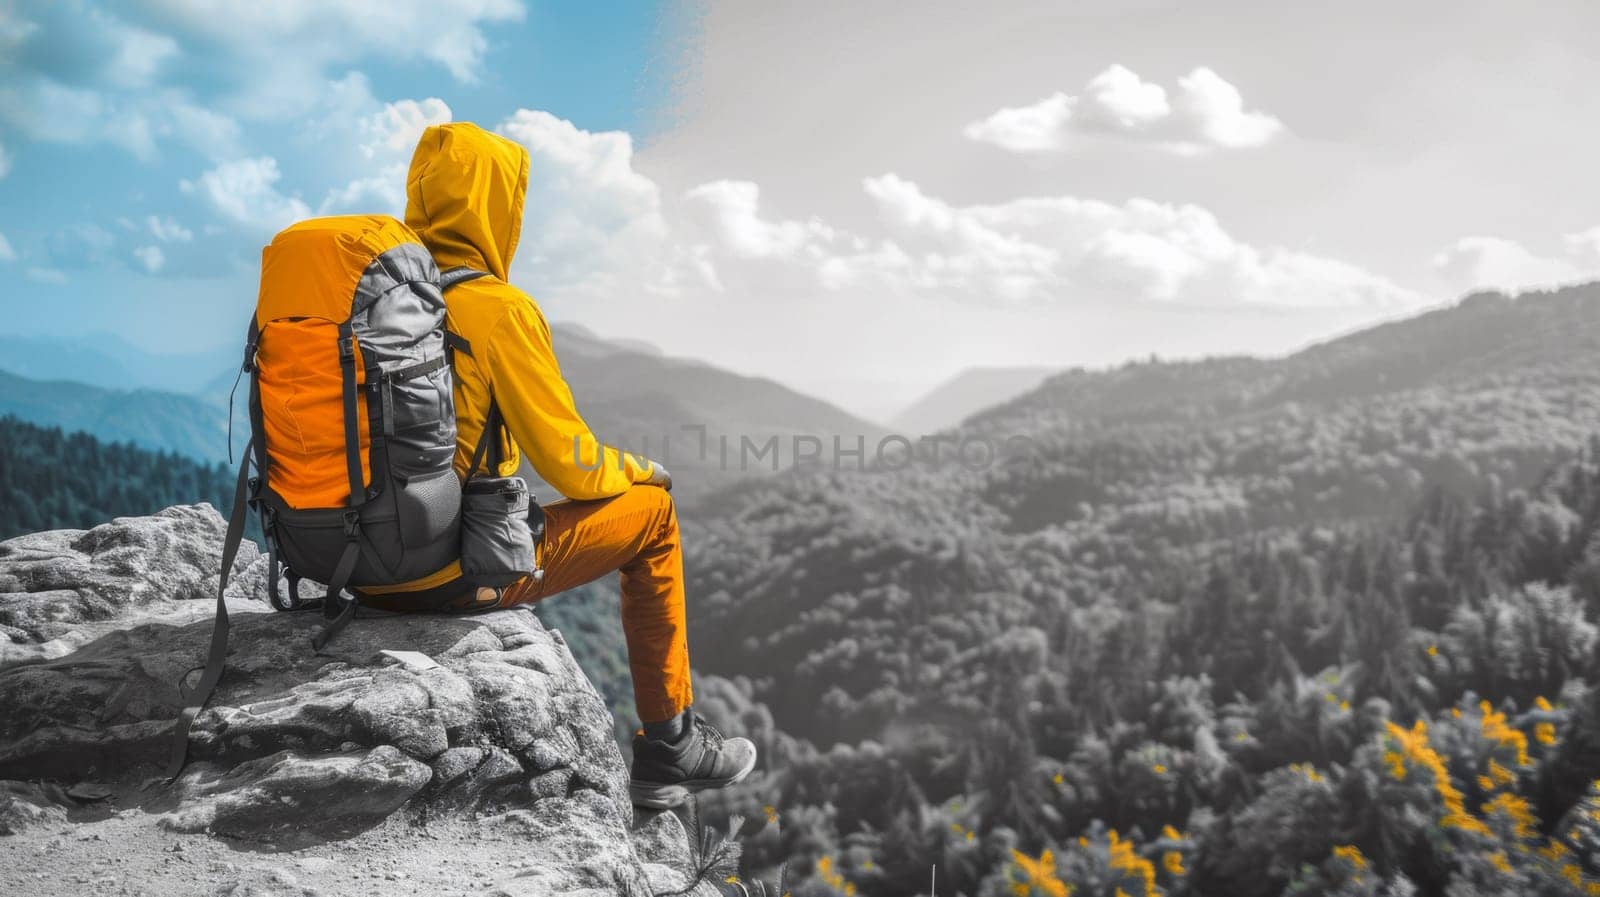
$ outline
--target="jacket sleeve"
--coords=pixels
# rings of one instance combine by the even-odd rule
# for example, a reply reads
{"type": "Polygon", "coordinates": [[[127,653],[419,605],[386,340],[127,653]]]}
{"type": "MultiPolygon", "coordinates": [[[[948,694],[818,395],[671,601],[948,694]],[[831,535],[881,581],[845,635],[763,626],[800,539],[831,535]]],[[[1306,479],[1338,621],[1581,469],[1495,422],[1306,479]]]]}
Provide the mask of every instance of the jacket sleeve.
{"type": "Polygon", "coordinates": [[[614,496],[651,477],[653,462],[600,443],[578,412],[573,396],[558,367],[547,322],[530,302],[514,303],[492,332],[487,359],[495,398],[512,438],[525,453],[539,477],[570,499],[594,499],[614,496]]]}

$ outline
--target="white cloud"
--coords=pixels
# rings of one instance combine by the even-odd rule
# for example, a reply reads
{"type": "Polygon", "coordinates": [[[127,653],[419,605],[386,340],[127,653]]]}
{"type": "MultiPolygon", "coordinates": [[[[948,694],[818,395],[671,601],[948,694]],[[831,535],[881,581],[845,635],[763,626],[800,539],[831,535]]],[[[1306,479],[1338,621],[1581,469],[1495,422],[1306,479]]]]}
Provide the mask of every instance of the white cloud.
{"type": "MultiPolygon", "coordinates": [[[[758,184],[720,179],[691,188],[673,205],[664,207],[657,184],[633,168],[633,145],[625,132],[590,133],[543,111],[521,110],[498,129],[528,147],[532,159],[523,240],[514,276],[534,292],[691,293],[697,289],[735,297],[845,293],[937,296],[974,305],[1019,304],[1065,305],[1080,299],[1207,307],[1261,307],[1387,311],[1421,304],[1422,297],[1388,280],[1338,260],[1283,248],[1254,246],[1234,239],[1205,208],[1136,199],[1116,204],[1067,196],[1027,197],[991,205],[956,206],[893,174],[865,179],[861,187],[878,212],[881,232],[844,228],[815,217],[797,220],[764,212],[758,184]]],[[[1107,82],[1100,105],[1119,108],[1128,120],[1150,114],[1151,100],[1107,82]]]]}
{"type": "Polygon", "coordinates": [[[110,82],[131,87],[145,86],[152,83],[164,63],[179,53],[178,44],[172,37],[143,28],[123,25],[101,10],[91,9],[88,13],[95,22],[117,36],[114,51],[104,61],[105,78],[110,82]]]}
{"type": "Polygon", "coordinates": [[[1173,111],[1164,89],[1157,84],[1145,82],[1134,72],[1120,65],[1113,65],[1097,75],[1086,85],[1081,99],[1072,101],[1075,113],[1086,127],[1116,132],[1128,132],[1148,128],[1170,117],[1173,111]]]}
{"type": "MultiPolygon", "coordinates": [[[[380,212],[402,218],[405,207],[405,180],[410,157],[421,134],[428,126],[452,121],[452,113],[447,104],[436,98],[428,98],[421,101],[406,99],[386,104],[376,112],[361,118],[357,128],[360,134],[359,165],[362,174],[329,191],[317,209],[320,214],[364,212],[380,212]]],[[[363,80],[347,86],[351,103],[359,103],[363,97],[370,102],[370,95],[363,80]]]]}
{"type": "Polygon", "coordinates": [[[760,216],[755,185],[719,181],[688,192],[704,240],[681,255],[692,259],[704,280],[718,290],[770,291],[778,285],[804,284],[813,289],[922,294],[978,304],[1031,303],[1058,305],[1085,299],[1195,306],[1390,310],[1419,305],[1422,297],[1385,279],[1338,260],[1284,249],[1254,247],[1232,238],[1209,211],[1190,205],[1170,205],[1137,198],[1119,205],[1070,197],[1029,197],[998,204],[958,207],[925,193],[914,182],[890,174],[864,180],[863,189],[877,207],[887,234],[873,239],[816,222],[773,220],[760,216]]]}
{"type": "Polygon", "coordinates": [[[303,119],[326,101],[329,69],[346,70],[370,56],[389,63],[421,59],[438,63],[460,82],[475,81],[489,44],[484,28],[523,18],[521,0],[392,0],[376,5],[369,0],[287,0],[266,4],[240,4],[215,0],[139,0],[105,9],[72,0],[30,9],[27,19],[7,10],[0,29],[0,121],[30,140],[83,144],[104,143],[122,147],[145,161],[156,158],[162,141],[178,139],[215,161],[239,155],[240,121],[303,119]]]}
{"type": "Polygon", "coordinates": [[[1058,92],[1030,106],[1002,108],[984,119],[970,123],[963,130],[963,134],[971,140],[992,144],[1014,152],[1041,152],[1061,149],[1065,143],[1067,128],[1073,116],[1076,99],[1064,93],[1058,92]]]}
{"type": "Polygon", "coordinates": [[[616,276],[616,272],[636,272],[657,263],[667,234],[658,186],[633,168],[633,143],[626,131],[589,132],[544,111],[521,109],[500,125],[497,131],[527,147],[530,155],[530,177],[524,224],[516,267],[539,290],[563,289],[616,276]]]}
{"type": "Polygon", "coordinates": [[[159,140],[173,137],[204,151],[238,135],[230,117],[202,107],[172,62],[183,53],[178,40],[162,31],[159,24],[130,21],[142,11],[133,6],[120,6],[117,14],[80,2],[63,2],[32,8],[33,21],[14,17],[0,35],[0,120],[28,139],[70,143],[107,143],[122,147],[142,159],[154,159],[159,140]]]}
{"type": "Polygon", "coordinates": [[[438,98],[427,98],[420,101],[405,99],[387,104],[383,109],[361,121],[361,128],[367,138],[361,149],[363,155],[369,159],[401,156],[409,158],[420,136],[427,127],[452,121],[452,113],[448,105],[438,98]]]}
{"type": "MultiPolygon", "coordinates": [[[[544,111],[522,109],[501,123],[497,130],[529,149],[531,166],[522,242],[512,276],[535,294],[633,295],[646,292],[735,296],[851,292],[935,296],[979,306],[1000,303],[1062,306],[1081,299],[1189,306],[1390,310],[1421,304],[1418,295],[1379,276],[1338,260],[1282,248],[1253,246],[1236,239],[1204,208],[1136,199],[1117,204],[1066,196],[1023,197],[996,204],[956,206],[891,173],[861,183],[882,227],[844,228],[819,218],[791,218],[764,211],[759,187],[750,181],[716,180],[689,189],[668,207],[657,184],[634,167],[634,144],[626,132],[589,132],[544,111]]],[[[328,192],[316,211],[402,211],[405,159],[423,127],[451,116],[447,104],[431,100],[391,102],[360,120],[357,151],[364,174],[328,192]]],[[[312,213],[312,206],[282,187],[276,159],[262,156],[224,162],[183,185],[230,222],[269,232],[312,213]]],[[[1102,129],[1185,116],[1220,127],[1226,116],[1180,112],[1146,86],[1119,76],[1100,79],[1089,94],[1102,129]]],[[[148,225],[158,244],[176,221],[148,225]]],[[[1211,95],[1199,87],[1186,89],[1185,98],[1211,95]]],[[[1217,132],[1214,142],[1239,138],[1217,132]]]]}
{"type": "Polygon", "coordinates": [[[0,122],[7,123],[25,137],[40,141],[73,144],[107,143],[124,149],[146,162],[157,157],[158,141],[171,138],[213,157],[228,150],[238,139],[239,127],[231,117],[197,106],[182,90],[110,91],[63,84],[49,79],[24,76],[0,87],[0,122]]]}
{"type": "Polygon", "coordinates": [[[405,205],[405,166],[389,165],[368,176],[355,179],[329,191],[318,206],[318,215],[372,213],[403,217],[405,205]]]}
{"type": "Polygon", "coordinates": [[[195,181],[180,181],[180,189],[186,193],[197,193],[226,219],[256,231],[273,232],[311,214],[310,208],[299,197],[280,194],[275,185],[281,178],[275,158],[268,156],[229,161],[205,172],[195,181]]]}
{"type": "Polygon", "coordinates": [[[7,238],[4,234],[0,234],[0,263],[9,263],[14,262],[17,258],[17,254],[7,238]]]}
{"type": "Polygon", "coordinates": [[[1014,152],[1035,153],[1065,150],[1086,138],[1110,138],[1147,143],[1178,154],[1191,154],[1214,149],[1255,147],[1267,143],[1284,130],[1281,121],[1265,113],[1246,110],[1239,90],[1209,68],[1199,67],[1180,79],[1172,95],[1160,85],[1142,80],[1135,72],[1115,64],[1094,77],[1077,97],[1060,91],[1029,106],[1003,108],[985,118],[968,124],[962,133],[971,140],[989,143],[1014,152]]]}
{"type": "Polygon", "coordinates": [[[1431,261],[1434,271],[1451,287],[1459,290],[1496,289],[1512,292],[1527,289],[1547,287],[1600,277],[1600,226],[1563,236],[1561,253],[1542,256],[1513,240],[1489,236],[1464,236],[1434,255],[1431,261]]]}
{"type": "Polygon", "coordinates": [[[1563,237],[1563,247],[1567,256],[1577,264],[1588,270],[1600,269],[1600,225],[1578,232],[1568,234],[1563,237]]]}
{"type": "Polygon", "coordinates": [[[702,225],[732,254],[746,258],[795,258],[808,247],[831,240],[835,234],[832,228],[815,219],[805,223],[790,221],[769,222],[759,216],[759,185],[744,181],[721,180],[700,185],[685,193],[691,215],[697,215],[702,225]]]}
{"type": "Polygon", "coordinates": [[[856,268],[866,264],[870,251],[867,240],[813,217],[804,221],[766,218],[761,215],[759,186],[752,182],[724,180],[699,185],[685,192],[681,218],[675,220],[677,245],[665,257],[671,266],[666,279],[679,283],[698,281],[718,293],[735,291],[756,295],[778,292],[836,290],[849,284],[856,268]]]}
{"type": "Polygon", "coordinates": [[[171,216],[161,217],[151,215],[146,217],[146,227],[149,233],[158,241],[164,243],[186,243],[193,240],[193,232],[184,226],[171,216]]]}
{"type": "Polygon", "coordinates": [[[159,246],[149,245],[135,248],[132,253],[148,273],[154,274],[158,272],[165,266],[165,255],[159,246]]]}
{"type": "Polygon", "coordinates": [[[271,66],[260,74],[264,79],[293,68],[347,65],[360,56],[375,55],[390,60],[422,57],[442,65],[457,81],[474,81],[489,43],[484,33],[485,25],[522,20],[524,7],[518,0],[388,0],[380,5],[367,0],[282,0],[268,4],[240,4],[223,0],[168,0],[150,4],[186,43],[204,44],[238,53],[254,62],[271,66]]]}
{"type": "Polygon", "coordinates": [[[1276,117],[1260,112],[1246,111],[1241,93],[1235,86],[1208,68],[1200,67],[1178,81],[1178,89],[1173,100],[1173,120],[1180,142],[1191,142],[1201,147],[1210,146],[1229,148],[1255,147],[1267,143],[1283,130],[1283,125],[1276,117]]]}

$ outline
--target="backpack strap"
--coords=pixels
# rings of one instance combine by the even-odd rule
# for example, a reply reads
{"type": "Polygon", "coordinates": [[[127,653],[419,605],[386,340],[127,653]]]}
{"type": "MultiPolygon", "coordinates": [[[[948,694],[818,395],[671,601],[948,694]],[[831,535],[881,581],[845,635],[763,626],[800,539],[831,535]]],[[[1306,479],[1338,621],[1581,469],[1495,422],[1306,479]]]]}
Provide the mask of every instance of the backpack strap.
{"type": "Polygon", "coordinates": [[[171,753],[165,775],[167,782],[174,780],[181,772],[186,762],[189,735],[194,721],[209,699],[222,675],[226,656],[228,635],[231,626],[224,597],[232,568],[243,537],[246,512],[250,458],[247,454],[241,461],[222,553],[216,607],[208,657],[204,666],[188,670],[184,678],[198,669],[204,670],[194,690],[189,690],[181,678],[178,684],[178,691],[185,704],[174,726],[171,753]]]}
{"type": "MultiPolygon", "coordinates": [[[[447,292],[454,287],[466,282],[490,276],[488,272],[477,270],[462,266],[448,269],[440,273],[439,282],[441,293],[447,292]]],[[[474,357],[470,342],[447,328],[445,328],[445,338],[447,353],[459,352],[469,357],[474,357]]]]}
{"type": "Polygon", "coordinates": [[[485,471],[492,476],[498,476],[499,465],[504,461],[499,434],[504,423],[491,390],[489,407],[485,420],[484,427],[474,451],[471,463],[464,478],[470,480],[486,462],[485,471]]]}
{"type": "MultiPolygon", "coordinates": [[[[311,639],[313,650],[318,653],[352,620],[358,601],[353,597],[343,597],[342,591],[348,583],[361,553],[362,541],[359,510],[367,498],[366,487],[361,474],[357,393],[351,323],[340,324],[340,360],[344,386],[345,431],[347,470],[350,486],[350,497],[342,516],[345,544],[322,602],[325,624],[311,639]]],[[[381,439],[381,431],[374,424],[372,436],[374,443],[381,439]]]]}
{"type": "Polygon", "coordinates": [[[251,374],[251,393],[253,397],[256,384],[255,377],[257,353],[259,341],[259,324],[252,313],[247,331],[247,338],[242,363],[230,390],[228,398],[227,433],[228,458],[231,465],[233,458],[233,423],[236,393],[242,378],[247,372],[251,374]]]}
{"type": "Polygon", "coordinates": [[[455,286],[468,281],[490,276],[489,272],[474,269],[464,266],[457,266],[441,272],[439,278],[439,284],[441,292],[447,291],[455,286]]]}
{"type": "Polygon", "coordinates": [[[363,478],[360,451],[358,388],[356,381],[355,343],[352,323],[348,320],[338,326],[338,347],[342,381],[345,448],[349,494],[347,508],[357,508],[366,502],[366,485],[363,478]]]}
{"type": "MultiPolygon", "coordinates": [[[[430,374],[446,366],[448,361],[444,354],[431,359],[396,369],[387,373],[378,370],[375,374],[371,375],[373,380],[386,384],[398,381],[416,378],[430,374]]],[[[465,344],[470,351],[470,345],[464,340],[458,341],[465,344]]],[[[446,343],[448,347],[451,341],[447,338],[446,343]]]]}
{"type": "Polygon", "coordinates": [[[448,354],[453,365],[453,355],[458,352],[467,356],[475,358],[470,341],[447,329],[444,332],[447,356],[448,354]]]}
{"type": "MultiPolygon", "coordinates": [[[[474,451],[472,462],[466,474],[466,479],[470,479],[487,460],[488,466],[484,469],[496,475],[503,458],[499,433],[504,424],[491,388],[490,401],[483,432],[474,451]]],[[[445,292],[462,283],[489,276],[488,272],[461,266],[442,271],[440,275],[441,292],[445,292]]],[[[470,342],[464,338],[447,329],[445,335],[447,349],[452,352],[460,352],[469,357],[474,357],[470,342]]]]}
{"type": "Polygon", "coordinates": [[[353,509],[346,509],[344,523],[346,543],[337,565],[322,605],[326,624],[310,639],[314,650],[320,653],[325,645],[347,625],[353,617],[358,603],[354,597],[341,597],[341,592],[348,583],[360,555],[360,533],[358,512],[353,509]]]}

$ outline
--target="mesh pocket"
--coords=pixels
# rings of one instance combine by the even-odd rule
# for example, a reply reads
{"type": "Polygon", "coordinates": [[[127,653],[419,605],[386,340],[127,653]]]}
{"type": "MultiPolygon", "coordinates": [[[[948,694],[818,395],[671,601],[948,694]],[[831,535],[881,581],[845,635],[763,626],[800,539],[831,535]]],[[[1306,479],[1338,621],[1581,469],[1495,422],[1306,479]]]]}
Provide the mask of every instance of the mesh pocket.
{"type": "Polygon", "coordinates": [[[448,466],[443,472],[429,477],[412,479],[399,485],[395,499],[401,539],[406,548],[414,548],[429,545],[444,537],[455,523],[458,509],[461,505],[461,482],[448,466]]]}

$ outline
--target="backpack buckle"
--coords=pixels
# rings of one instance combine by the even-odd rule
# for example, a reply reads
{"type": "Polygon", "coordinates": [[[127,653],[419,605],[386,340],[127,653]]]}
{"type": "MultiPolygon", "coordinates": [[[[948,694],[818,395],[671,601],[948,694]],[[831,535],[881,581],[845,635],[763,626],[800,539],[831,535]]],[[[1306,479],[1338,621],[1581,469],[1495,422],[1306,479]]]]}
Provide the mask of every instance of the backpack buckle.
{"type": "Polygon", "coordinates": [[[253,325],[246,343],[240,372],[247,373],[256,371],[259,353],[259,335],[253,325]]]}
{"type": "Polygon", "coordinates": [[[343,522],[344,534],[347,540],[354,541],[358,537],[360,528],[359,521],[359,513],[352,509],[343,511],[343,522]]]}
{"type": "Polygon", "coordinates": [[[338,344],[339,353],[341,361],[352,361],[355,355],[354,343],[354,339],[352,335],[344,335],[339,337],[338,344]]]}

